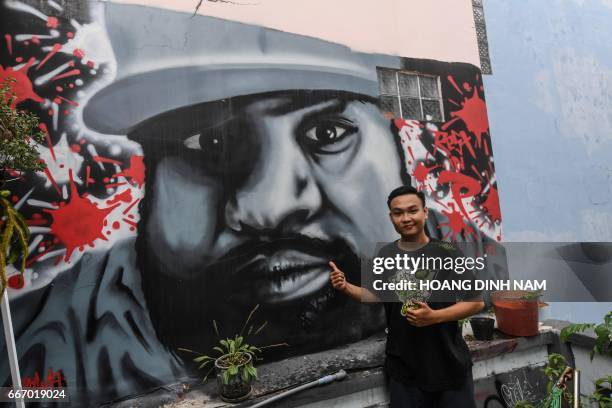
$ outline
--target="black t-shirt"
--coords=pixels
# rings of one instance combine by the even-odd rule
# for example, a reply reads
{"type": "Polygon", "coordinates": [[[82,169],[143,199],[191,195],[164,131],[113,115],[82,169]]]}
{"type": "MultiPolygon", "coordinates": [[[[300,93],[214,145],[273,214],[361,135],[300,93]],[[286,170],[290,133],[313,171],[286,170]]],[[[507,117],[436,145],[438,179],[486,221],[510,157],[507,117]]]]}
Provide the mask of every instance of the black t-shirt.
{"type": "MultiPolygon", "coordinates": [[[[402,301],[384,303],[388,332],[387,337],[385,371],[394,379],[410,386],[416,386],[425,391],[438,391],[456,388],[463,384],[472,365],[468,347],[463,339],[460,326],[457,321],[448,322],[422,327],[412,326],[401,313],[402,301]]],[[[428,244],[414,251],[406,251],[398,247],[397,241],[381,248],[377,257],[394,257],[398,254],[402,255],[407,254],[412,257],[440,258],[444,259],[462,257],[461,251],[447,242],[431,240],[428,244]]],[[[421,297],[433,309],[445,308],[460,300],[478,299],[480,292],[472,290],[452,291],[452,302],[447,291],[442,297],[441,292],[433,292],[421,297]]],[[[445,269],[431,270],[417,271],[415,275],[441,281],[446,280],[474,280],[474,275],[471,270],[460,274],[445,269]]],[[[385,271],[383,277],[385,281],[392,280],[397,271],[385,271]]]]}

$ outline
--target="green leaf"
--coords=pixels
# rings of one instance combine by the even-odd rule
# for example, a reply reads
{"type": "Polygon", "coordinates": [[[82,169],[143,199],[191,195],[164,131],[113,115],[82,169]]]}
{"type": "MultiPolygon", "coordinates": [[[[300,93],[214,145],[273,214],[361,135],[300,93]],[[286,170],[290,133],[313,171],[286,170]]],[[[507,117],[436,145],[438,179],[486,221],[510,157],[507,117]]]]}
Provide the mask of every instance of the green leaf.
{"type": "Polygon", "coordinates": [[[231,365],[227,370],[230,376],[235,376],[238,372],[238,367],[234,365],[231,365]]]}
{"type": "Polygon", "coordinates": [[[198,369],[202,369],[214,361],[215,360],[206,360],[208,361],[204,361],[201,365],[199,365],[198,369]]]}
{"type": "Polygon", "coordinates": [[[586,330],[595,326],[595,324],[589,323],[582,323],[580,324],[571,324],[562,329],[560,333],[560,340],[563,342],[567,342],[568,339],[572,334],[580,332],[584,332],[586,330]]]}

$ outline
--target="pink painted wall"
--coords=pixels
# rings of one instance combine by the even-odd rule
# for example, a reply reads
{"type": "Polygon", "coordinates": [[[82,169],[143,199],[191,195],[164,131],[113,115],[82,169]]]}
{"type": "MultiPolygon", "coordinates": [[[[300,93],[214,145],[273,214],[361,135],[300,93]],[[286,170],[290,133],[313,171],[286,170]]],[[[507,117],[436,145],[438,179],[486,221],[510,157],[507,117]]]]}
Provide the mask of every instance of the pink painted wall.
{"type": "MultiPolygon", "coordinates": [[[[471,0],[333,0],[237,0],[232,3],[217,0],[213,2],[203,0],[199,14],[259,25],[345,44],[358,51],[431,59],[450,62],[466,62],[479,66],[479,59],[471,0]]],[[[144,1],[118,0],[119,3],[139,4],[193,13],[197,0],[154,0],[144,1]]]]}

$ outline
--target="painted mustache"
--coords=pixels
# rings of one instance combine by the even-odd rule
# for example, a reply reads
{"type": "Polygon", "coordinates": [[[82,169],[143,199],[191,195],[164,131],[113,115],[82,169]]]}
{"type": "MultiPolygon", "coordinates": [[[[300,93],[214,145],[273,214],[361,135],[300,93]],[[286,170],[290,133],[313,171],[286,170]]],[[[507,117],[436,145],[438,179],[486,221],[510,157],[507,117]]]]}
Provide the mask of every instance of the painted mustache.
{"type": "Polygon", "coordinates": [[[355,264],[356,257],[345,242],[338,240],[325,240],[301,236],[296,236],[267,242],[252,241],[233,249],[214,265],[214,269],[224,275],[221,279],[233,287],[248,290],[251,296],[250,301],[255,297],[259,301],[265,303],[276,303],[287,302],[312,297],[321,293],[328,285],[329,260],[333,260],[342,265],[351,265],[350,269],[358,272],[358,263],[355,264]],[[346,262],[350,258],[354,262],[346,262]]]}

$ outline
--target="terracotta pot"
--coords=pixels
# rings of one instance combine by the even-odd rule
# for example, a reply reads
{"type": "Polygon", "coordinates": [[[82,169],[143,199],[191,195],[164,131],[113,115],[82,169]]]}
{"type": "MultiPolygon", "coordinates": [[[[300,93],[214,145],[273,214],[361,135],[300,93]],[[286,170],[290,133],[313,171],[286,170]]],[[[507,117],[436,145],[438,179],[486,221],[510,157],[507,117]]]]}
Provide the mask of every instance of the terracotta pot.
{"type": "Polygon", "coordinates": [[[492,303],[494,307],[498,328],[503,333],[515,336],[533,336],[538,334],[538,318],[539,304],[538,299],[524,299],[524,296],[530,295],[530,292],[524,291],[501,291],[497,292],[493,292],[491,296],[492,303]]]}
{"type": "Polygon", "coordinates": [[[250,396],[252,390],[251,381],[245,382],[243,379],[242,372],[245,366],[252,361],[252,356],[248,353],[244,353],[247,358],[238,368],[238,375],[232,376],[230,379],[228,384],[224,384],[222,377],[223,373],[228,369],[223,363],[224,358],[228,356],[227,354],[220,357],[215,360],[215,366],[218,389],[222,400],[233,403],[245,400],[250,396]]]}

